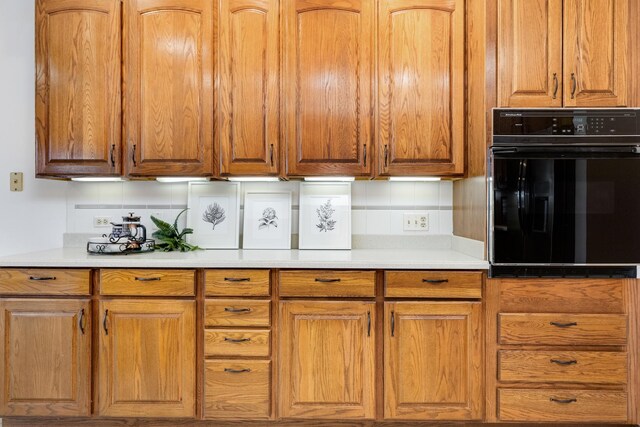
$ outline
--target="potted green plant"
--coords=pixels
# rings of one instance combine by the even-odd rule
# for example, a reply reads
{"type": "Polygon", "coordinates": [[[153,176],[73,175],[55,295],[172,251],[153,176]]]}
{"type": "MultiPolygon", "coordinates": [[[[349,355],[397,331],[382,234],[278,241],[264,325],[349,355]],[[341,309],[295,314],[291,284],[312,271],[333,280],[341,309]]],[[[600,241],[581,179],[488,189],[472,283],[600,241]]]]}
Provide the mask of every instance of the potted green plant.
{"type": "Polygon", "coordinates": [[[166,252],[173,251],[187,252],[202,249],[195,245],[192,245],[186,242],[186,236],[193,233],[193,229],[184,227],[181,232],[178,228],[178,220],[181,215],[189,209],[184,209],[175,218],[173,225],[157,218],[152,215],[150,218],[158,229],[152,235],[157,241],[155,247],[158,250],[166,252]]]}

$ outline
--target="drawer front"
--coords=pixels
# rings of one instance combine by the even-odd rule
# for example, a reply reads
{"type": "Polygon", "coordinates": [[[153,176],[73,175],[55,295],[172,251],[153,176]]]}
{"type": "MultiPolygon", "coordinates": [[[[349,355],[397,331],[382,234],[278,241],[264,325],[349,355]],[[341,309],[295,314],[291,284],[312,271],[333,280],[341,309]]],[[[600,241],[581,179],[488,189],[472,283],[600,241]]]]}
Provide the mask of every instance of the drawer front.
{"type": "Polygon", "coordinates": [[[343,271],[321,270],[301,270],[299,271],[280,271],[280,295],[287,297],[296,296],[303,297],[307,296],[314,297],[371,297],[375,296],[375,271],[343,271]]]}
{"type": "Polygon", "coordinates": [[[248,326],[265,327],[270,326],[270,301],[263,301],[236,299],[219,299],[215,300],[205,300],[205,327],[224,327],[229,326],[234,327],[244,327],[248,326]]]}
{"type": "Polygon", "coordinates": [[[499,286],[499,311],[503,312],[588,313],[624,313],[624,292],[625,280],[615,279],[539,279],[495,279],[490,281],[489,286],[499,286]]]}
{"type": "Polygon", "coordinates": [[[564,351],[499,351],[499,377],[500,381],[547,382],[597,383],[604,384],[627,384],[627,353],[623,352],[564,351]]]}
{"type": "Polygon", "coordinates": [[[216,360],[205,362],[205,403],[204,414],[205,418],[232,418],[236,419],[259,418],[269,418],[271,414],[271,361],[216,360]]]}
{"type": "Polygon", "coordinates": [[[205,330],[205,356],[245,356],[266,357],[270,355],[270,331],[256,330],[205,330]]]}
{"type": "Polygon", "coordinates": [[[385,274],[385,297],[408,298],[481,298],[482,294],[482,272],[421,271],[387,271],[385,274]]]}
{"type": "Polygon", "coordinates": [[[499,314],[498,336],[500,344],[562,345],[625,345],[627,340],[627,315],[592,315],[570,314],[499,314]]]}
{"type": "Polygon", "coordinates": [[[0,294],[5,295],[90,295],[91,269],[12,269],[2,268],[0,271],[0,294]]]}
{"type": "Polygon", "coordinates": [[[208,296],[270,296],[270,270],[205,270],[205,294],[208,296]]]}
{"type": "Polygon", "coordinates": [[[584,422],[627,422],[627,393],[620,391],[584,390],[498,389],[498,416],[501,421],[529,421],[584,422]]]}
{"type": "Polygon", "coordinates": [[[100,272],[100,295],[127,296],[195,296],[195,270],[165,270],[143,269],[102,269],[100,272]]]}

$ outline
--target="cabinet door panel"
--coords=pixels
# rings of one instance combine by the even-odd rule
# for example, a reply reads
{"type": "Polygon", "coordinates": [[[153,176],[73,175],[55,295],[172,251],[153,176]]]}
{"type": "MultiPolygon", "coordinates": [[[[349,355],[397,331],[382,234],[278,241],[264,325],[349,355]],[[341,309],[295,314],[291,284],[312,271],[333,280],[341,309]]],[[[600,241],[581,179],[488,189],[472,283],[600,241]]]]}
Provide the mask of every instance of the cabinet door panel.
{"type": "Polygon", "coordinates": [[[120,1],[114,0],[37,0],[36,5],[36,111],[37,175],[120,175],[121,132],[120,127],[121,104],[120,85],[120,1]]]}
{"type": "Polygon", "coordinates": [[[117,300],[100,302],[99,393],[99,414],[106,416],[153,417],[194,417],[195,410],[195,303],[191,301],[145,300],[117,300]]]}
{"type": "Polygon", "coordinates": [[[219,67],[220,72],[219,141],[222,168],[221,173],[234,175],[277,174],[278,170],[279,134],[279,88],[278,84],[279,72],[279,47],[278,0],[230,0],[221,2],[219,35],[220,39],[220,48],[219,67]]]}
{"type": "Polygon", "coordinates": [[[464,84],[464,2],[459,0],[405,0],[401,1],[381,0],[379,20],[379,56],[380,78],[379,92],[380,172],[384,175],[458,174],[463,172],[464,150],[463,130],[464,84]]]}
{"type": "Polygon", "coordinates": [[[287,173],[291,175],[367,175],[371,172],[366,152],[371,152],[371,89],[373,78],[372,40],[374,16],[374,2],[351,0],[345,2],[296,0],[284,3],[283,12],[284,22],[285,90],[287,153],[287,173]]]}
{"type": "Polygon", "coordinates": [[[498,0],[498,102],[500,107],[562,107],[562,101],[562,0],[498,0]]]}
{"type": "Polygon", "coordinates": [[[482,369],[481,303],[385,303],[385,418],[459,420],[482,419],[482,369]]]}
{"type": "Polygon", "coordinates": [[[628,102],[629,83],[628,78],[629,54],[627,50],[629,39],[629,0],[565,0],[564,19],[564,106],[593,107],[609,107],[626,106],[628,102]]]}
{"type": "Polygon", "coordinates": [[[374,369],[375,349],[374,331],[375,319],[375,304],[362,302],[286,302],[281,304],[281,329],[280,414],[286,418],[374,418],[375,393],[374,389],[375,375],[374,369]]]}
{"type": "Polygon", "coordinates": [[[200,175],[211,175],[213,171],[213,55],[213,8],[212,3],[204,0],[130,0],[125,3],[124,27],[125,53],[124,64],[126,89],[125,100],[126,118],[125,129],[128,151],[125,156],[128,174],[133,176],[200,175]]]}
{"type": "Polygon", "coordinates": [[[2,386],[0,397],[0,414],[10,416],[88,416],[90,412],[90,368],[91,340],[90,309],[89,302],[85,300],[30,300],[11,299],[0,301],[0,351],[4,356],[4,362],[0,368],[0,379],[2,386]]]}

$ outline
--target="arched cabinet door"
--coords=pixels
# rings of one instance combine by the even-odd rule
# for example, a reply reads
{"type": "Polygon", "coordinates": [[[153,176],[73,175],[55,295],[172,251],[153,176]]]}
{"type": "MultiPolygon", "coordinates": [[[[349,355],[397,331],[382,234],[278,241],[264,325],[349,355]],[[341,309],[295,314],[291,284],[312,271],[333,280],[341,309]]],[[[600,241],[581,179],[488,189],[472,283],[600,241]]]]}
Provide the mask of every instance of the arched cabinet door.
{"type": "Polygon", "coordinates": [[[372,127],[373,43],[375,2],[368,0],[290,0],[282,2],[284,67],[283,72],[283,100],[287,162],[286,173],[293,176],[324,175],[366,176],[371,174],[371,162],[373,134],[372,127]]]}
{"type": "Polygon", "coordinates": [[[629,39],[629,0],[564,0],[564,7],[564,103],[566,107],[619,107],[628,105],[629,88],[631,84],[629,77],[629,63],[631,56],[628,51],[629,39]]]}
{"type": "Polygon", "coordinates": [[[127,176],[210,176],[214,174],[213,159],[213,109],[214,89],[213,2],[209,0],[125,0],[124,5],[123,20],[124,107],[124,135],[126,148],[124,159],[127,176]]]}
{"type": "Polygon", "coordinates": [[[464,167],[464,0],[379,0],[378,31],[379,90],[378,97],[379,113],[378,171],[380,175],[452,175],[463,174],[464,167]]]}
{"type": "Polygon", "coordinates": [[[498,26],[497,30],[498,60],[498,77],[497,81],[498,99],[498,107],[562,107],[563,101],[562,44],[562,0],[498,0],[498,26]]]}
{"type": "Polygon", "coordinates": [[[42,176],[121,175],[121,59],[120,0],[36,0],[36,142],[36,174],[42,176]]]}
{"type": "Polygon", "coordinates": [[[220,0],[218,70],[220,79],[217,111],[218,129],[216,133],[220,155],[221,175],[278,175],[279,155],[279,25],[278,0],[220,0]]]}

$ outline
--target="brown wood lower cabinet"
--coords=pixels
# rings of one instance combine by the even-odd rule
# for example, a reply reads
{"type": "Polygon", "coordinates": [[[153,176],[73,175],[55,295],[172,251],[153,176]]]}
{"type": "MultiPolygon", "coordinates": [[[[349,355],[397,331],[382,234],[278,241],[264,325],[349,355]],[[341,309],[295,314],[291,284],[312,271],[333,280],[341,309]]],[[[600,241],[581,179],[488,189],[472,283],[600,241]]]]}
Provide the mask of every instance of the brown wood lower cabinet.
{"type": "Polygon", "coordinates": [[[2,387],[0,394],[0,416],[86,416],[90,414],[91,311],[89,301],[77,299],[64,300],[42,299],[0,299],[0,352],[4,359],[0,369],[0,383],[2,387]]]}
{"type": "Polygon", "coordinates": [[[627,418],[627,395],[624,391],[606,390],[570,390],[562,389],[558,390],[516,389],[498,389],[499,416],[502,421],[569,422],[581,422],[585,423],[604,422],[625,422],[627,418]]]}
{"type": "Polygon", "coordinates": [[[271,414],[271,362],[267,360],[206,360],[205,365],[205,412],[208,418],[265,419],[269,418],[271,414]]]}
{"type": "Polygon", "coordinates": [[[99,365],[98,392],[98,414],[104,416],[143,417],[195,417],[195,302],[183,300],[160,300],[128,299],[124,300],[102,300],[99,305],[99,338],[98,361],[99,365]]]}
{"type": "Polygon", "coordinates": [[[625,279],[528,279],[506,278],[489,280],[486,289],[486,393],[486,421],[525,422],[621,423],[628,422],[634,424],[638,422],[638,370],[640,363],[638,352],[638,281],[625,279]]]}
{"type": "Polygon", "coordinates": [[[481,302],[385,302],[384,348],[384,418],[426,420],[478,420],[482,418],[482,375],[483,371],[482,352],[481,302]]]}
{"type": "Polygon", "coordinates": [[[285,418],[370,419],[375,417],[375,304],[371,302],[351,301],[287,301],[280,304],[280,397],[280,416],[285,418]]]}

